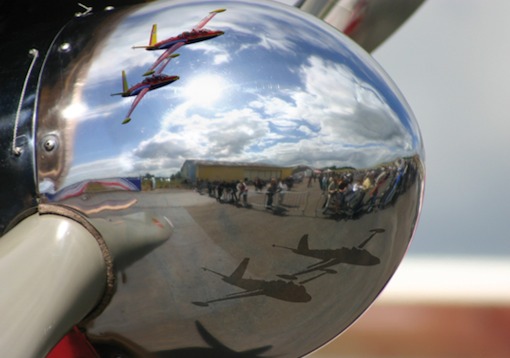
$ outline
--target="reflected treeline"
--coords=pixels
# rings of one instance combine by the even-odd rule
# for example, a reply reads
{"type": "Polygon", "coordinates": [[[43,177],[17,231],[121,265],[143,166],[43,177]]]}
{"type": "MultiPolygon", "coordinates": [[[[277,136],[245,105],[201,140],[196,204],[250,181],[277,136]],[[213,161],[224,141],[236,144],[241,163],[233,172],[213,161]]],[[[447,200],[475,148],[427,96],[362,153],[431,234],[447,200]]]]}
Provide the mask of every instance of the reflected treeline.
{"type": "Polygon", "coordinates": [[[206,307],[212,303],[256,296],[265,296],[288,302],[299,303],[311,302],[312,297],[306,290],[305,284],[326,274],[334,274],[338,272],[330,267],[343,263],[353,265],[373,266],[380,263],[380,259],[372,254],[364,248],[376,234],[385,233],[385,229],[378,228],[370,230],[369,236],[358,246],[349,248],[345,247],[337,249],[310,249],[308,234],[303,235],[296,248],[292,248],[274,244],[273,247],[289,249],[296,254],[319,259],[318,263],[307,266],[303,269],[290,274],[277,274],[282,279],[274,280],[251,279],[243,278],[249,263],[249,258],[245,258],[235,270],[229,276],[204,267],[203,270],[220,276],[225,283],[244,289],[242,292],[228,294],[222,297],[204,301],[193,301],[194,305],[206,307]],[[295,283],[299,276],[319,271],[319,274],[295,283]]]}
{"type": "Polygon", "coordinates": [[[195,321],[195,325],[198,332],[205,343],[207,343],[208,347],[190,347],[150,352],[124,337],[114,334],[106,333],[100,336],[88,336],[92,344],[99,356],[103,358],[198,358],[261,358],[263,353],[271,349],[269,345],[238,352],[228,347],[209,332],[199,321],[195,321]]]}
{"type": "Polygon", "coordinates": [[[329,169],[319,170],[308,169],[296,172],[291,177],[265,179],[257,178],[246,178],[238,180],[218,180],[198,179],[195,185],[197,192],[202,195],[207,194],[221,204],[232,204],[239,207],[258,209],[267,211],[277,215],[298,215],[329,218],[337,220],[343,219],[348,220],[358,219],[363,215],[387,208],[395,204],[400,196],[406,192],[417,180],[421,170],[421,165],[418,158],[400,158],[391,163],[368,169],[355,169],[351,168],[334,170],[329,169]]]}

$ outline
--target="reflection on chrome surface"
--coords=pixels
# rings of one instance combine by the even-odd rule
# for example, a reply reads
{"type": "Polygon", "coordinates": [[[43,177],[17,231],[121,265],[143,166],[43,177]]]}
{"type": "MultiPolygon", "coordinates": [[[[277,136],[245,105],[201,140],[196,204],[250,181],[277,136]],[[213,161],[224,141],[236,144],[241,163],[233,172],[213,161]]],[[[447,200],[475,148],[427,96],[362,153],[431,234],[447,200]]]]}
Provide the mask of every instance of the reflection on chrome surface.
{"type": "Polygon", "coordinates": [[[60,31],[47,57],[41,81],[37,156],[39,189],[43,202],[71,207],[86,216],[102,233],[123,240],[146,236],[149,244],[139,248],[141,254],[122,258],[116,264],[118,278],[115,296],[102,315],[86,325],[87,333],[100,349],[136,352],[181,352],[183,357],[205,349],[289,357],[304,355],[339,334],[366,310],[388,282],[407,249],[419,216],[424,182],[423,149],[418,126],[402,95],[371,57],[336,30],[299,10],[272,2],[226,1],[164,1],[78,17],[60,31]]]}

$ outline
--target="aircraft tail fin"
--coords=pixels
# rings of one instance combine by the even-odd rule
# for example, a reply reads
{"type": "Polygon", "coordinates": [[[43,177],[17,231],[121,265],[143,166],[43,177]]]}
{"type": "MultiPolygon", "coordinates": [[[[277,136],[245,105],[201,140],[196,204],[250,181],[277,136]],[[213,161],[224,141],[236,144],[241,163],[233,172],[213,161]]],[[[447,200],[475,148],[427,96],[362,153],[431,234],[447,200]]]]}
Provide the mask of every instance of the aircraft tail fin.
{"type": "Polygon", "coordinates": [[[122,92],[114,93],[111,94],[111,96],[119,95],[124,96],[128,95],[129,90],[129,86],[128,84],[126,74],[124,69],[122,72],[122,92]]]}
{"type": "Polygon", "coordinates": [[[233,280],[237,280],[242,279],[243,276],[247,268],[249,262],[249,258],[245,258],[236,269],[230,276],[229,278],[233,280]]]}
{"type": "Polygon", "coordinates": [[[122,72],[122,79],[123,93],[127,93],[129,89],[129,85],[128,84],[126,74],[124,69],[122,72]]]}
{"type": "Polygon", "coordinates": [[[303,235],[299,242],[298,246],[298,250],[299,252],[304,251],[304,252],[309,251],[308,238],[308,234],[304,234],[306,235],[303,235]]]}
{"type": "Polygon", "coordinates": [[[153,24],[150,36],[149,45],[150,46],[152,46],[156,44],[157,42],[157,24],[153,24]]]}
{"type": "Polygon", "coordinates": [[[132,49],[146,49],[151,50],[155,48],[153,47],[157,42],[157,24],[153,24],[151,31],[149,40],[149,44],[145,46],[146,45],[138,45],[132,46],[132,49]]]}

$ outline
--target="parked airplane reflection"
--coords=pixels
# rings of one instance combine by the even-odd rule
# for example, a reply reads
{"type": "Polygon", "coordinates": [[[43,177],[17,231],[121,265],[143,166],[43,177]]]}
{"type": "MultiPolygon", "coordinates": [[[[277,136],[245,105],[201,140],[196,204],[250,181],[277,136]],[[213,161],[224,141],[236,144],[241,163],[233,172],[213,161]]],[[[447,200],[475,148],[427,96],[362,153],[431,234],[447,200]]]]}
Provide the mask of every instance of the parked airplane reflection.
{"type": "Polygon", "coordinates": [[[280,280],[272,280],[268,281],[256,279],[248,279],[243,277],[249,262],[249,258],[245,258],[230,276],[225,275],[204,267],[203,270],[211,272],[222,277],[223,281],[235,286],[239,287],[246,290],[242,292],[229,294],[225,297],[206,301],[196,301],[192,303],[198,306],[207,306],[211,303],[241,298],[256,296],[266,296],[289,302],[309,302],[312,298],[307,292],[305,287],[291,282],[280,280]]]}

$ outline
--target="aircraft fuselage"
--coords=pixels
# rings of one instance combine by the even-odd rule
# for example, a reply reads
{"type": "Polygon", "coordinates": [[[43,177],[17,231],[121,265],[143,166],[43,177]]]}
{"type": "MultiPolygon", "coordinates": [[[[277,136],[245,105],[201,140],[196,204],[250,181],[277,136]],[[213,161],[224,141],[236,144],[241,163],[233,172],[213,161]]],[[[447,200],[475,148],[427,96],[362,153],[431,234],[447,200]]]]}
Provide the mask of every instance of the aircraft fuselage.
{"type": "Polygon", "coordinates": [[[262,295],[290,302],[309,302],[313,298],[309,295],[304,286],[295,284],[296,283],[280,280],[267,281],[251,279],[236,279],[234,280],[230,277],[224,277],[223,281],[235,286],[245,289],[247,291],[253,291],[260,290],[262,295]]]}
{"type": "Polygon", "coordinates": [[[159,88],[163,87],[172,83],[179,79],[179,76],[156,75],[156,76],[148,77],[141,82],[137,84],[130,88],[128,92],[123,97],[135,96],[139,94],[142,90],[148,88],[150,91],[159,88]]]}
{"type": "Polygon", "coordinates": [[[190,44],[208,40],[213,38],[224,34],[224,31],[215,30],[211,30],[203,29],[203,30],[184,32],[177,36],[169,38],[163,41],[157,43],[152,46],[147,47],[147,50],[158,50],[167,49],[179,42],[183,42],[186,44],[190,44]]]}
{"type": "Polygon", "coordinates": [[[321,259],[325,261],[330,260],[336,260],[340,262],[351,264],[366,265],[376,265],[380,263],[380,259],[374,256],[367,251],[363,249],[353,248],[349,248],[343,247],[343,248],[331,250],[315,250],[301,251],[295,250],[294,252],[301,255],[314,258],[321,259]]]}

